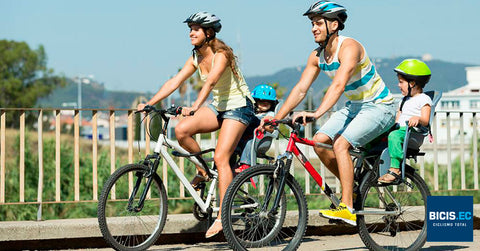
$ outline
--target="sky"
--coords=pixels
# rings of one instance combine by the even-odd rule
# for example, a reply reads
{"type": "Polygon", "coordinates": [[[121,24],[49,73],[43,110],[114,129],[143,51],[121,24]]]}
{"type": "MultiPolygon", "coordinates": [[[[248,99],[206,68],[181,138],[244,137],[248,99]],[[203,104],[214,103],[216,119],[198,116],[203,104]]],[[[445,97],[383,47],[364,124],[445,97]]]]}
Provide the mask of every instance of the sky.
{"type": "MultiPolygon", "coordinates": [[[[304,66],[310,52],[315,48],[310,21],[302,15],[314,1],[284,0],[244,0],[240,1],[226,0],[160,0],[156,1],[94,0],[71,1],[55,0],[0,0],[0,39],[24,41],[34,50],[43,44],[48,58],[47,65],[57,73],[70,77],[92,75],[109,90],[148,92],[156,92],[160,86],[180,69],[191,54],[192,46],[189,39],[189,29],[183,22],[190,14],[200,11],[206,11],[216,14],[221,20],[223,28],[217,36],[231,46],[238,57],[241,70],[245,76],[270,75],[285,68],[304,66]]],[[[371,58],[418,56],[429,54],[435,59],[447,61],[480,65],[480,14],[480,0],[339,0],[347,9],[348,17],[345,28],[340,34],[354,38],[363,44],[371,58]]]]}

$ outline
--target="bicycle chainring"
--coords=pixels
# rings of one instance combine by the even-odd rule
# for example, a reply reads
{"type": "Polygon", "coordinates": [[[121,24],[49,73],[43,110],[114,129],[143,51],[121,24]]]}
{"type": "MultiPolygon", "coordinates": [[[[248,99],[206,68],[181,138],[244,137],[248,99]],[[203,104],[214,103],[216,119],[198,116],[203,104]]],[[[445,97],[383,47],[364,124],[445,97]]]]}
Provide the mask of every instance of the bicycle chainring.
{"type": "Polygon", "coordinates": [[[196,202],[193,206],[193,214],[196,219],[200,221],[206,221],[208,218],[208,213],[205,212],[205,213],[201,211],[201,209],[197,203],[196,202]]]}

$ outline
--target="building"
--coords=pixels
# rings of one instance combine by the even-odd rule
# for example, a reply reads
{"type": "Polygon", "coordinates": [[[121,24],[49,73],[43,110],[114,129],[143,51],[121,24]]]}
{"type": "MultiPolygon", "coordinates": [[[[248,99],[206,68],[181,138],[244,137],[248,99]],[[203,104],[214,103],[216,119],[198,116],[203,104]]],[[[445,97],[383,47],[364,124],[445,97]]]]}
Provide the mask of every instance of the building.
{"type": "Polygon", "coordinates": [[[466,68],[467,80],[467,84],[449,92],[444,93],[437,108],[438,113],[437,118],[437,139],[440,144],[447,144],[447,131],[448,123],[447,114],[450,118],[450,132],[452,143],[456,144],[460,144],[460,136],[461,124],[463,127],[465,140],[469,140],[463,143],[469,144],[474,129],[478,131],[480,107],[480,66],[466,68]],[[473,117],[473,112],[476,112],[477,128],[474,128],[473,117]],[[460,118],[460,113],[463,113],[463,119],[460,118]]]}

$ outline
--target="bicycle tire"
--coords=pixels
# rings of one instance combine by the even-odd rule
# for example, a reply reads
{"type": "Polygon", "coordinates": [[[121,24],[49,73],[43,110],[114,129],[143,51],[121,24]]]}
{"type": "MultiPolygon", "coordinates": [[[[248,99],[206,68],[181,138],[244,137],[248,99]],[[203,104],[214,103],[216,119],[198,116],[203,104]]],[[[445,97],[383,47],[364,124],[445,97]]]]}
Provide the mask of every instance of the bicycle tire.
{"type": "Polygon", "coordinates": [[[296,250],[299,246],[306,230],[308,217],[308,210],[305,196],[300,186],[291,174],[287,174],[285,186],[285,193],[281,196],[280,207],[276,215],[272,215],[267,213],[272,205],[278,191],[278,180],[274,179],[274,175],[275,165],[258,165],[253,166],[236,176],[227,190],[222,205],[222,219],[223,231],[226,239],[232,249],[237,251],[252,248],[268,247],[268,250],[296,250]],[[268,188],[270,183],[270,188],[275,187],[274,192],[269,198],[265,198],[265,192],[268,188]],[[252,179],[255,184],[255,188],[252,183],[252,179]],[[289,216],[287,220],[287,213],[289,216]]]}
{"type": "Polygon", "coordinates": [[[427,213],[426,202],[430,192],[424,180],[416,173],[412,167],[406,166],[405,180],[413,186],[413,189],[404,183],[397,185],[389,185],[387,186],[378,184],[376,175],[370,175],[360,188],[362,201],[360,210],[371,210],[375,208],[385,211],[396,211],[398,208],[390,197],[385,195],[385,188],[389,190],[397,202],[400,203],[401,212],[396,215],[357,215],[357,219],[359,234],[366,247],[372,250],[418,250],[425,244],[427,235],[426,228],[427,213]],[[380,197],[384,199],[383,208],[379,206],[381,202],[380,197]]]}
{"type": "Polygon", "coordinates": [[[134,201],[135,206],[144,189],[150,169],[146,166],[138,164],[130,164],[120,168],[112,174],[106,182],[101,193],[98,205],[98,220],[100,229],[103,236],[107,243],[116,250],[145,250],[156,242],[162,231],[166,221],[168,206],[166,193],[162,181],[156,173],[151,174],[153,179],[146,199],[142,208],[137,212],[128,208],[129,199],[133,185],[139,179],[140,187],[135,196],[134,201]]]}

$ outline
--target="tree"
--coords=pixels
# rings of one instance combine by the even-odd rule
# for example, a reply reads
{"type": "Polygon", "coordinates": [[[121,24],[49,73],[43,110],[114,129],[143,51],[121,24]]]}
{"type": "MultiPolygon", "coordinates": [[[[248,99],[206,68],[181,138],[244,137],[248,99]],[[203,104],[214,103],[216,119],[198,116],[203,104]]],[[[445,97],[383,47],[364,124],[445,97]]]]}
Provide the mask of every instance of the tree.
{"type": "Polygon", "coordinates": [[[267,83],[267,85],[269,85],[273,87],[276,91],[276,95],[278,100],[282,99],[286,92],[286,88],[282,86],[280,86],[278,82],[273,82],[275,83],[267,83]]]}
{"type": "MultiPolygon", "coordinates": [[[[20,42],[4,40],[0,40],[0,107],[7,108],[30,108],[35,106],[38,99],[51,93],[57,86],[64,86],[66,82],[65,77],[54,75],[53,69],[47,67],[47,57],[43,46],[41,44],[37,50],[31,50],[29,46],[24,42],[20,42]]],[[[9,126],[14,126],[18,124],[18,119],[11,119],[19,116],[10,112],[6,114],[9,126]]],[[[33,120],[27,116],[27,122],[33,120]]]]}

